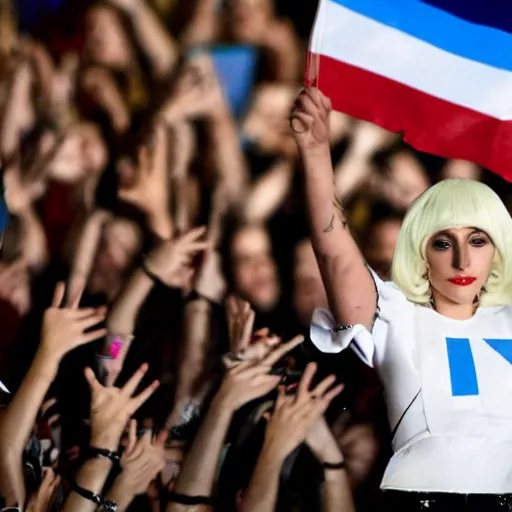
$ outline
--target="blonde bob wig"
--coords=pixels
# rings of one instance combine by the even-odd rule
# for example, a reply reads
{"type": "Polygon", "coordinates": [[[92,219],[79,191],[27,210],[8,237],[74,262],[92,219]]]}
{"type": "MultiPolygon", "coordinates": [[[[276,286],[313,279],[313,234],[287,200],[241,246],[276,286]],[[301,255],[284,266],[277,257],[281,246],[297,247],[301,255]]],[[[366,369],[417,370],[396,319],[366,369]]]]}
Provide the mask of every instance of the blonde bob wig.
{"type": "Polygon", "coordinates": [[[512,219],[505,206],[497,194],[487,186],[477,181],[466,179],[448,179],[440,182],[423,193],[410,207],[404,219],[397,243],[392,266],[392,278],[411,302],[426,305],[430,304],[431,296],[430,284],[427,277],[426,250],[427,243],[433,235],[444,229],[473,227],[483,231],[492,239],[495,247],[495,253],[491,272],[480,298],[480,306],[495,306],[512,304],[512,219]]]}

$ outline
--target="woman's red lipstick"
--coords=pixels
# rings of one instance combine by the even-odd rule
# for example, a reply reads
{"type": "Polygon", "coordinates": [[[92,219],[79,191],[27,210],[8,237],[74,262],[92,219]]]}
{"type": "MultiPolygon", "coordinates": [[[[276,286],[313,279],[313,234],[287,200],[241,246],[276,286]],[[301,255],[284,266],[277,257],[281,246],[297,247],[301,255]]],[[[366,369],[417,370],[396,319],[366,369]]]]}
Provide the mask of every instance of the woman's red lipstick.
{"type": "Polygon", "coordinates": [[[457,276],[455,277],[447,280],[454,284],[460,286],[468,286],[475,282],[476,278],[475,277],[467,276],[457,276]]]}

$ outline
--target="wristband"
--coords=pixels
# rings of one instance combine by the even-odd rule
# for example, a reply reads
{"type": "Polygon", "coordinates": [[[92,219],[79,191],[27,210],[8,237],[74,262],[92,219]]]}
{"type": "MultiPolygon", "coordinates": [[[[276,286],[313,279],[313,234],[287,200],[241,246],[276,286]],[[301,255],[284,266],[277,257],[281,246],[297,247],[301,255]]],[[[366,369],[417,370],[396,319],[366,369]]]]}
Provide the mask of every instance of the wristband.
{"type": "Polygon", "coordinates": [[[82,497],[96,504],[97,505],[101,506],[101,511],[106,512],[118,512],[118,504],[110,500],[106,499],[99,495],[83,488],[79,486],[75,482],[71,482],[72,490],[82,497]]]}
{"type": "Polygon", "coordinates": [[[337,470],[344,469],[345,467],[345,462],[344,460],[336,463],[328,463],[326,462],[322,463],[322,468],[325,470],[337,470]]]}
{"type": "Polygon", "coordinates": [[[169,491],[167,494],[168,501],[180,504],[187,505],[205,505],[214,506],[214,501],[212,497],[206,496],[192,496],[178,493],[169,491]]]}
{"type": "Polygon", "coordinates": [[[332,330],[335,332],[340,332],[351,329],[354,326],[352,325],[336,325],[332,330]]]}
{"type": "Polygon", "coordinates": [[[87,454],[88,459],[99,457],[106,458],[115,464],[119,465],[120,461],[120,457],[118,452],[113,451],[106,449],[93,447],[89,447],[87,454]]]}
{"type": "Polygon", "coordinates": [[[79,486],[76,482],[72,482],[71,484],[73,491],[80,495],[82,497],[98,505],[102,505],[104,501],[103,497],[97,494],[83,488],[79,486]]]}
{"type": "Polygon", "coordinates": [[[108,334],[106,343],[105,352],[96,354],[96,357],[100,359],[110,359],[114,360],[118,358],[125,344],[130,342],[134,339],[134,335],[108,334]]]}

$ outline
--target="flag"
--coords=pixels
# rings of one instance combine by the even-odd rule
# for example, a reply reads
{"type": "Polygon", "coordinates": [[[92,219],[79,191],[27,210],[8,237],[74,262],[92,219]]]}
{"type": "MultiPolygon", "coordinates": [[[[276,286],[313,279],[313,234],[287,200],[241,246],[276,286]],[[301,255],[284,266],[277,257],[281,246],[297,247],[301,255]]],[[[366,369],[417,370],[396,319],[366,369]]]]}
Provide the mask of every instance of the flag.
{"type": "Polygon", "coordinates": [[[445,157],[474,161],[512,182],[512,1],[502,0],[320,0],[309,50],[305,85],[315,85],[332,100],[334,109],[379,125],[393,132],[403,132],[405,140],[418,149],[445,157]]]}

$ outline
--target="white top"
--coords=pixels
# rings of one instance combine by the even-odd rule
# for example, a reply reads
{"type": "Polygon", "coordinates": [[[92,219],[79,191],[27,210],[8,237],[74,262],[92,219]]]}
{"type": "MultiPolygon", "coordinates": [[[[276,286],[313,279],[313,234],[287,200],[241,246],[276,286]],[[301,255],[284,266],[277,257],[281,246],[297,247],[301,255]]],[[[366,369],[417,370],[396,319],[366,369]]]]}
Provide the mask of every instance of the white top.
{"type": "Polygon", "coordinates": [[[512,315],[512,306],[479,308],[471,319],[462,321],[449,319],[429,308],[411,303],[394,283],[384,283],[373,273],[379,295],[378,314],[371,334],[362,324],[340,332],[334,332],[335,321],[331,313],[320,308],[314,311],[311,329],[311,341],[323,352],[336,353],[350,346],[363,361],[377,370],[384,387],[390,425],[394,435],[392,443],[394,454],[388,465],[381,485],[383,489],[411,490],[429,492],[483,493],[501,494],[512,493],[512,338],[512,315]]]}

